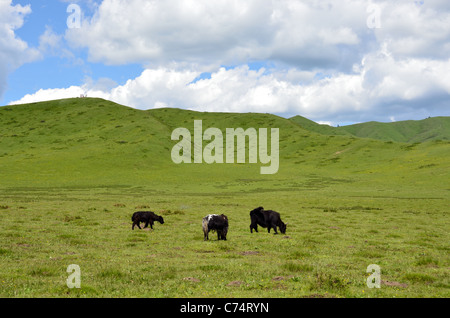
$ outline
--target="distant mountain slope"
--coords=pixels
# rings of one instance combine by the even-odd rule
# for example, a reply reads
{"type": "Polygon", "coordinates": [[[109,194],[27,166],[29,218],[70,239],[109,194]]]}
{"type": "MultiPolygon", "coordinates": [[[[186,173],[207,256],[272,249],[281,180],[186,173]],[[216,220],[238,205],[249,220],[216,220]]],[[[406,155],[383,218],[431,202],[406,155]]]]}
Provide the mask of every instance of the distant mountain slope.
{"type": "Polygon", "coordinates": [[[296,116],[289,119],[308,130],[325,135],[350,135],[362,138],[369,138],[386,141],[407,142],[420,142],[436,140],[450,140],[450,117],[435,117],[422,120],[410,120],[387,123],[375,122],[370,122],[338,127],[333,127],[326,125],[321,125],[316,123],[301,116],[296,116]]]}

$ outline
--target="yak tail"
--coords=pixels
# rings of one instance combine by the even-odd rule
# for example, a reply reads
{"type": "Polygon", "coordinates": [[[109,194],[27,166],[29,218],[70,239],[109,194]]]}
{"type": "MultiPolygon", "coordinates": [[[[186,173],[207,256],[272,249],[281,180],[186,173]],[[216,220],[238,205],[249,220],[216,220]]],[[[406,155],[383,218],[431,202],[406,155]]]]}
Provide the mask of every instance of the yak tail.
{"type": "Polygon", "coordinates": [[[202,227],[205,234],[205,236],[208,232],[208,222],[207,218],[203,218],[202,223],[202,227]]]}

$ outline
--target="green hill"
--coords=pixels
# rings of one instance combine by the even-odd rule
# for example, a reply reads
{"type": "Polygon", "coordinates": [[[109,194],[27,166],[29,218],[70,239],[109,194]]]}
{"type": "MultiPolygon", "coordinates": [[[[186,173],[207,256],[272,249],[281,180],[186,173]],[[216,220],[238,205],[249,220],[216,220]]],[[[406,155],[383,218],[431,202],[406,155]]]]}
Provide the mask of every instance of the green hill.
{"type": "Polygon", "coordinates": [[[149,115],[114,103],[98,99],[70,99],[40,103],[4,107],[0,108],[0,158],[11,179],[2,179],[18,182],[26,175],[29,183],[52,184],[72,180],[81,183],[112,178],[119,181],[122,175],[141,167],[157,166],[161,164],[162,154],[168,144],[158,137],[168,129],[149,115]],[[126,172],[121,168],[127,167],[126,172]],[[152,155],[148,156],[150,150],[152,155]]]}
{"type": "MultiPolygon", "coordinates": [[[[313,131],[314,123],[303,118],[303,124],[298,124],[299,117],[290,120],[269,114],[208,113],[169,108],[144,111],[130,108],[100,99],[90,98],[76,98],[46,102],[0,107],[0,161],[3,177],[0,185],[76,185],[146,184],[150,180],[154,182],[186,182],[194,173],[197,180],[234,180],[238,178],[266,178],[273,179],[277,176],[290,177],[295,175],[301,178],[317,173],[344,175],[371,170],[390,173],[405,163],[411,164],[411,155],[423,158],[416,166],[438,166],[440,160],[447,160],[440,155],[449,143],[426,143],[422,145],[408,145],[356,138],[348,135],[324,135],[313,131]],[[259,171],[261,164],[174,164],[171,159],[171,151],[176,142],[171,140],[171,132],[178,127],[184,127],[194,134],[194,119],[203,119],[203,130],[209,127],[219,128],[225,136],[226,128],[279,128],[280,170],[275,176],[260,176],[259,171]],[[433,152],[439,153],[438,157],[428,156],[433,152]]],[[[403,127],[401,131],[419,131],[399,121],[395,126],[391,124],[380,124],[386,127],[403,127]]],[[[422,125],[432,126],[439,130],[440,126],[430,124],[438,120],[443,123],[449,118],[436,118],[423,121],[422,125]]],[[[377,124],[368,123],[352,127],[367,127],[377,124]]],[[[321,125],[320,130],[331,129],[321,125]]],[[[203,140],[203,148],[209,142],[203,140]]],[[[433,135],[422,133],[422,137],[433,135]]]]}
{"type": "Polygon", "coordinates": [[[325,135],[352,135],[356,137],[369,138],[386,141],[409,142],[421,142],[435,140],[450,140],[450,117],[434,117],[416,121],[412,120],[387,123],[373,122],[369,122],[351,125],[337,127],[333,127],[326,125],[321,125],[300,116],[295,116],[290,119],[304,128],[325,135]]]}
{"type": "MultiPolygon", "coordinates": [[[[410,154],[403,149],[422,149],[426,151],[435,148],[437,144],[407,146],[357,138],[346,135],[326,135],[315,132],[328,130],[328,134],[332,133],[331,129],[320,124],[320,129],[311,129],[313,122],[303,119],[303,124],[298,124],[299,117],[290,120],[268,114],[209,113],[167,108],[144,111],[130,108],[100,99],[89,98],[71,99],[4,107],[0,107],[0,162],[3,169],[3,176],[11,176],[2,179],[2,183],[10,184],[21,183],[56,184],[64,183],[91,184],[104,183],[108,184],[138,182],[149,180],[178,180],[185,172],[200,171],[196,177],[209,179],[215,175],[225,176],[232,179],[238,175],[258,175],[260,164],[190,164],[175,165],[171,160],[171,151],[176,142],[171,140],[171,132],[178,127],[186,127],[193,134],[194,119],[203,119],[203,130],[209,127],[219,128],[225,134],[226,128],[275,127],[280,129],[280,174],[287,175],[305,170],[311,172],[312,167],[328,170],[340,169],[345,175],[347,167],[366,169],[371,166],[379,166],[382,171],[385,164],[378,161],[385,157],[397,161],[410,154]],[[166,171],[161,175],[155,171],[166,171]],[[302,166],[301,170],[292,169],[302,166]]],[[[419,132],[419,128],[405,122],[390,124],[368,123],[345,128],[354,128],[353,134],[363,134],[377,137],[375,133],[366,133],[370,126],[383,127],[392,137],[398,129],[387,129],[400,126],[403,132],[419,132]]],[[[432,127],[441,131],[447,117],[423,120],[420,127],[432,127]],[[434,124],[439,119],[442,126],[434,124]]],[[[435,136],[430,129],[428,134],[421,133],[422,138],[435,136]]],[[[208,143],[203,140],[203,147],[208,143]]]]}

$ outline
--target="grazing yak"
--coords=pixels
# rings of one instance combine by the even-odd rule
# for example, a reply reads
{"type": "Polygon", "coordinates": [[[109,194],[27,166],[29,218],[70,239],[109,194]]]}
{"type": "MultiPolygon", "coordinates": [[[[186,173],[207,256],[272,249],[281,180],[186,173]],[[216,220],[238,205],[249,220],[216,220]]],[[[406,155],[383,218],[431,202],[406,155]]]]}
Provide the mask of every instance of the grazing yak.
{"type": "Polygon", "coordinates": [[[145,222],[145,224],[144,228],[148,228],[149,223],[152,230],[153,229],[153,225],[155,221],[157,221],[162,224],[164,224],[164,220],[162,216],[157,216],[154,212],[148,211],[137,211],[139,212],[135,212],[132,216],[132,223],[133,221],[132,228],[133,231],[136,224],[140,230],[141,229],[140,224],[141,222],[145,222]]]}
{"type": "Polygon", "coordinates": [[[251,223],[250,228],[251,233],[253,232],[253,228],[257,233],[258,231],[257,226],[259,225],[264,228],[268,228],[268,232],[269,234],[272,227],[277,235],[278,234],[277,229],[277,225],[279,228],[281,233],[285,235],[286,229],[286,224],[281,221],[280,215],[278,212],[270,210],[266,210],[262,207],[258,207],[250,212],[251,223]]]}
{"type": "Polygon", "coordinates": [[[204,234],[204,240],[209,240],[209,236],[208,235],[210,231],[216,231],[218,235],[218,240],[226,240],[226,236],[228,231],[228,217],[223,214],[220,215],[216,214],[210,214],[203,218],[202,223],[203,230],[204,234]]]}

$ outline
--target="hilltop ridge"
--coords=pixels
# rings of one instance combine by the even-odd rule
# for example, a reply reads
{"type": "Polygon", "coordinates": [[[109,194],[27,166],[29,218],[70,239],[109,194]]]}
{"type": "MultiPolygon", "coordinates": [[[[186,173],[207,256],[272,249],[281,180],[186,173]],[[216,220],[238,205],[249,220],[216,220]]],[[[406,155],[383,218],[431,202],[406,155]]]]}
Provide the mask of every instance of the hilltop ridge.
{"type": "Polygon", "coordinates": [[[295,116],[289,119],[302,127],[311,131],[325,135],[342,135],[353,136],[363,138],[370,138],[384,141],[407,142],[420,142],[436,140],[450,140],[450,117],[432,117],[421,120],[410,120],[386,123],[373,121],[344,126],[334,127],[327,125],[322,125],[314,122],[301,116],[295,116]]]}

